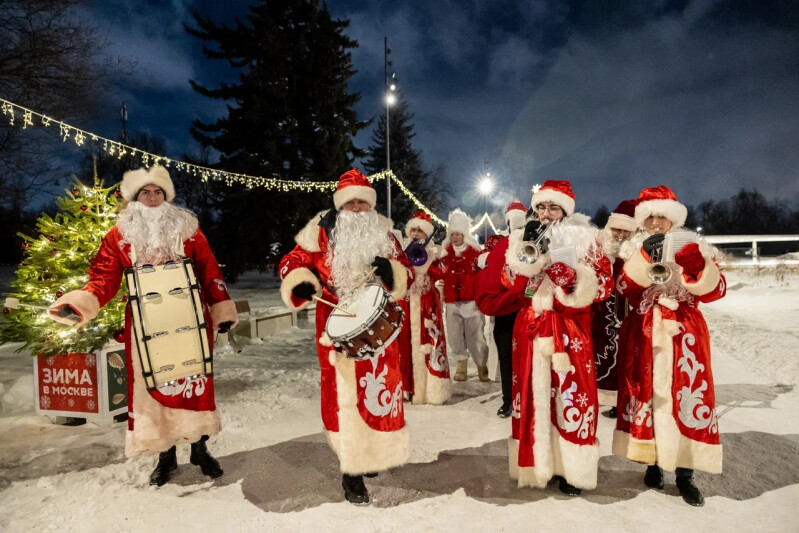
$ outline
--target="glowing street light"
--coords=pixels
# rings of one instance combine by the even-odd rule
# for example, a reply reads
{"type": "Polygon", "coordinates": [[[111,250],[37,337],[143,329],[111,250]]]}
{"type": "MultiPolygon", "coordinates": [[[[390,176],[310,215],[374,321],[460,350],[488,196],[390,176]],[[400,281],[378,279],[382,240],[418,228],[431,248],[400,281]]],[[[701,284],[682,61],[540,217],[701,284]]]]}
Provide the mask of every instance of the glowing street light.
{"type": "Polygon", "coordinates": [[[495,185],[493,181],[490,177],[490,173],[481,179],[478,185],[478,189],[481,195],[487,196],[491,194],[494,189],[494,185],[495,185]]]}

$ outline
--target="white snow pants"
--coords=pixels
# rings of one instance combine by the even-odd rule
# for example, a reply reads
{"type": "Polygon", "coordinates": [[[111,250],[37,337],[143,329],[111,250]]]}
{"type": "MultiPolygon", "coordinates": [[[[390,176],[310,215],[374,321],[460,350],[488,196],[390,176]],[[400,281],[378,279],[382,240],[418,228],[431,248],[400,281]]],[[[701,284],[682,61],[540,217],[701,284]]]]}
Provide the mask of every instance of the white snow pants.
{"type": "Polygon", "coordinates": [[[474,301],[463,302],[445,303],[447,338],[446,337],[448,355],[458,361],[468,360],[468,355],[471,354],[473,360],[477,366],[486,366],[488,357],[488,348],[484,335],[484,316],[479,310],[474,301]]]}

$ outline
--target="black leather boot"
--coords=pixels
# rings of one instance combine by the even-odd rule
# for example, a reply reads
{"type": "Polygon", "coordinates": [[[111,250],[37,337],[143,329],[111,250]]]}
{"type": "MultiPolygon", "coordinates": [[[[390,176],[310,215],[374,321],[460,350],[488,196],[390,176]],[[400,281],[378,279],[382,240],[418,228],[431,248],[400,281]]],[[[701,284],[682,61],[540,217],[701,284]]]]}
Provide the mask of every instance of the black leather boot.
{"type": "Polygon", "coordinates": [[[353,476],[347,474],[343,474],[342,481],[342,486],[344,490],[345,499],[351,503],[357,505],[363,505],[368,504],[370,500],[368,492],[361,475],[353,476]]]}
{"type": "Polygon", "coordinates": [[[700,491],[693,482],[693,470],[684,468],[676,468],[676,484],[680,494],[685,502],[693,506],[704,506],[704,499],[700,491]]]}
{"type": "Polygon", "coordinates": [[[212,478],[216,478],[222,476],[223,472],[217,460],[210,455],[206,446],[206,441],[210,438],[205,434],[199,441],[191,444],[191,451],[190,460],[191,464],[200,466],[201,470],[203,474],[212,478]]]}
{"type": "Polygon", "coordinates": [[[647,468],[644,479],[644,482],[647,487],[658,490],[664,490],[664,483],[663,470],[656,464],[652,465],[648,465],[647,468]]]}
{"type": "Polygon", "coordinates": [[[364,474],[364,477],[371,478],[375,478],[377,477],[379,473],[377,472],[370,472],[364,474]]]}
{"type": "Polygon", "coordinates": [[[507,418],[511,416],[511,406],[508,404],[504,404],[504,402],[500,408],[499,408],[497,412],[497,416],[501,418],[507,418]]]}
{"type": "Polygon", "coordinates": [[[559,490],[564,494],[570,496],[579,496],[581,493],[581,489],[575,487],[567,482],[565,478],[559,476],[559,490]]]}
{"type": "Polygon", "coordinates": [[[168,482],[171,477],[173,472],[177,469],[176,448],[177,447],[173,446],[165,452],[160,453],[157,465],[150,477],[149,485],[161,486],[168,482]]]}
{"type": "Polygon", "coordinates": [[[617,417],[617,411],[615,406],[609,409],[609,410],[602,413],[604,416],[612,419],[616,419],[617,417]]]}

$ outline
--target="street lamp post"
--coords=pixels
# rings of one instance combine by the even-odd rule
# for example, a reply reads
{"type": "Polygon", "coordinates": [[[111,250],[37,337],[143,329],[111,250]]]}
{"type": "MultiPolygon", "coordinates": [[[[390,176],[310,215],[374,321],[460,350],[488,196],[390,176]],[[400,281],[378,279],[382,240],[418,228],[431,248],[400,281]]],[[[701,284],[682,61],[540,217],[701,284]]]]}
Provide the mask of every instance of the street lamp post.
{"type": "MultiPolygon", "coordinates": [[[[489,197],[494,187],[494,183],[491,177],[490,172],[486,172],[481,180],[479,184],[479,191],[484,198],[484,211],[487,216],[487,205],[489,197]]],[[[487,240],[487,223],[484,227],[484,238],[483,245],[487,240]]]]}
{"type": "MultiPolygon", "coordinates": [[[[393,81],[395,74],[392,74],[392,81],[389,85],[388,68],[392,63],[387,59],[391,51],[387,45],[387,37],[384,37],[384,75],[385,95],[386,117],[386,134],[385,138],[386,144],[386,170],[390,170],[390,114],[389,110],[390,106],[394,104],[396,100],[396,96],[394,92],[396,87],[393,81]]],[[[391,219],[391,178],[386,176],[386,201],[387,217],[391,219]]]]}

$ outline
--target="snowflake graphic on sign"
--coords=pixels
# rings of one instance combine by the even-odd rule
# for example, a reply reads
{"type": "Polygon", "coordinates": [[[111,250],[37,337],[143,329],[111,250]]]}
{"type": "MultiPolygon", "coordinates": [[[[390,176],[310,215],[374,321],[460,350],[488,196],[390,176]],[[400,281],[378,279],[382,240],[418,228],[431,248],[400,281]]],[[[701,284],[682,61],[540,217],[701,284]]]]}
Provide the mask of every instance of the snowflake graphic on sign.
{"type": "Polygon", "coordinates": [[[86,357],[86,362],[87,366],[91,368],[95,366],[96,364],[96,358],[95,354],[88,354],[86,357]]]}
{"type": "Polygon", "coordinates": [[[51,405],[51,400],[49,396],[44,396],[40,398],[40,407],[43,409],[49,409],[51,405]]]}
{"type": "Polygon", "coordinates": [[[87,409],[90,411],[94,411],[96,406],[95,402],[92,400],[88,400],[86,404],[87,409]]]}

